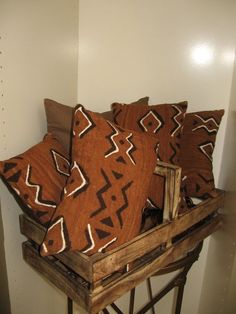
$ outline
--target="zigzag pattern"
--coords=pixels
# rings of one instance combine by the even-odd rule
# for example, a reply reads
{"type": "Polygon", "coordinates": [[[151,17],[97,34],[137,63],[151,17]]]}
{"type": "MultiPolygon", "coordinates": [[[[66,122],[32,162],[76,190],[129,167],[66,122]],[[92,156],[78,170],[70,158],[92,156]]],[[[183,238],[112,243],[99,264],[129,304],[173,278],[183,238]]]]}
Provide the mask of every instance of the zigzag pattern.
{"type": "Polygon", "coordinates": [[[108,177],[104,171],[105,170],[101,169],[101,173],[106,183],[96,194],[97,197],[100,204],[100,207],[93,212],[90,216],[91,218],[95,216],[101,212],[102,210],[106,209],[106,204],[103,198],[102,194],[106,192],[108,189],[112,187],[111,183],[108,177]]]}
{"type": "Polygon", "coordinates": [[[169,143],[171,148],[172,148],[173,152],[174,153],[170,156],[169,160],[172,164],[176,164],[176,160],[175,160],[177,153],[177,151],[173,144],[171,142],[169,143]]]}
{"type": "Polygon", "coordinates": [[[115,153],[119,151],[119,149],[115,141],[114,142],[114,137],[118,135],[119,133],[119,131],[114,127],[116,126],[112,125],[108,120],[107,122],[112,129],[112,132],[107,136],[106,137],[110,143],[111,144],[111,148],[106,152],[105,153],[105,158],[106,158],[115,153]]]}
{"type": "Polygon", "coordinates": [[[56,208],[56,203],[51,201],[45,200],[43,200],[42,195],[42,187],[38,184],[31,182],[30,183],[31,171],[31,166],[29,165],[28,164],[27,169],[25,183],[28,187],[33,188],[36,190],[35,195],[35,203],[39,205],[42,205],[48,207],[56,208]]]}
{"type": "Polygon", "coordinates": [[[136,163],[134,159],[131,154],[135,152],[137,149],[135,145],[134,146],[134,142],[133,144],[131,140],[133,136],[133,135],[131,132],[126,138],[126,139],[130,145],[131,146],[127,149],[126,153],[133,164],[135,165],[136,163]]]}
{"type": "Polygon", "coordinates": [[[128,206],[129,205],[128,200],[126,193],[126,191],[130,188],[133,183],[133,181],[131,181],[121,189],[122,195],[124,200],[124,204],[116,211],[116,214],[118,218],[121,228],[123,227],[122,213],[128,206]]]}
{"type": "Polygon", "coordinates": [[[213,133],[217,133],[217,132],[219,128],[219,123],[217,123],[217,122],[213,117],[207,118],[205,119],[198,114],[195,114],[196,117],[200,119],[203,123],[203,124],[196,127],[191,130],[194,131],[195,131],[201,128],[204,128],[207,132],[209,135],[213,133]],[[210,124],[212,121],[215,127],[212,127],[214,126],[210,124]],[[209,124],[209,126],[206,125],[209,124]]]}
{"type": "Polygon", "coordinates": [[[171,130],[171,137],[173,137],[177,131],[178,132],[181,129],[182,125],[178,120],[178,117],[182,115],[182,111],[177,107],[178,106],[172,105],[172,107],[176,112],[176,113],[173,117],[174,122],[175,120],[176,126],[175,128],[171,130]]]}

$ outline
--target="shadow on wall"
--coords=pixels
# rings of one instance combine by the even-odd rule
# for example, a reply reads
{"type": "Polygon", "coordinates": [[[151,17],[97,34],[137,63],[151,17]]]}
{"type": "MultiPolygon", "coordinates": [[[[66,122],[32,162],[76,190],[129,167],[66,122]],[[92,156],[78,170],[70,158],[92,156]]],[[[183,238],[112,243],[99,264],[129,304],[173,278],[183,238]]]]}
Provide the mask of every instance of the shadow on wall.
{"type": "Polygon", "coordinates": [[[9,314],[11,314],[10,305],[9,293],[8,288],[8,284],[6,266],[5,256],[4,243],[3,224],[2,220],[1,207],[1,203],[0,205],[0,284],[0,313],[9,314]]]}

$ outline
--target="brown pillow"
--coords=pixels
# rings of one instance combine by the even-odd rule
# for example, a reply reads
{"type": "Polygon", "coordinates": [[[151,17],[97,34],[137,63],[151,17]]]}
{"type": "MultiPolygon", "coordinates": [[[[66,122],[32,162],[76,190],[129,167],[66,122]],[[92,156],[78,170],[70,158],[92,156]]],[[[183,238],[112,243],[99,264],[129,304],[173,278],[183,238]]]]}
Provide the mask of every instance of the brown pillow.
{"type": "Polygon", "coordinates": [[[208,197],[210,192],[215,188],[214,182],[214,178],[212,170],[212,155],[214,150],[216,137],[224,111],[225,110],[217,110],[213,111],[205,111],[186,114],[183,131],[183,135],[181,139],[181,143],[180,164],[182,168],[183,182],[183,188],[187,196],[194,197],[199,197],[203,198],[208,197]]]}
{"type": "MultiPolygon", "coordinates": [[[[150,134],[156,138],[155,149],[157,156],[157,160],[158,160],[179,165],[180,141],[185,114],[187,107],[187,102],[184,101],[179,103],[156,105],[148,106],[146,105],[134,106],[118,104],[113,104],[113,109],[114,121],[118,124],[123,127],[150,134]]],[[[157,207],[163,209],[164,204],[164,179],[157,175],[153,174],[151,181],[151,185],[148,198],[148,202],[151,207],[157,207]]]]}
{"type": "Polygon", "coordinates": [[[43,141],[23,153],[19,155],[4,161],[0,161],[0,173],[4,182],[16,198],[22,208],[30,217],[43,224],[47,224],[50,220],[60,200],[62,190],[69,175],[69,163],[65,152],[61,144],[53,136],[48,134],[44,137],[43,141]]]}
{"type": "Polygon", "coordinates": [[[99,115],[85,109],[80,105],[75,108],[73,129],[72,152],[72,162],[71,175],[64,190],[64,196],[54,215],[41,248],[41,256],[59,253],[65,250],[79,250],[88,255],[105,250],[110,250],[135,237],[139,232],[141,224],[142,210],[146,200],[150,177],[155,168],[156,158],[153,148],[154,138],[132,131],[126,130],[106,120],[99,115]]]}
{"type": "MultiPolygon", "coordinates": [[[[71,129],[72,125],[73,107],[67,106],[50,99],[44,99],[44,105],[46,114],[47,124],[47,130],[58,138],[61,142],[68,153],[70,152],[71,140],[71,129]]],[[[107,111],[100,114],[107,120],[112,121],[113,116],[111,111],[107,111]]],[[[139,99],[137,102],[132,103],[134,104],[138,103],[147,104],[148,102],[148,97],[139,99]]]]}

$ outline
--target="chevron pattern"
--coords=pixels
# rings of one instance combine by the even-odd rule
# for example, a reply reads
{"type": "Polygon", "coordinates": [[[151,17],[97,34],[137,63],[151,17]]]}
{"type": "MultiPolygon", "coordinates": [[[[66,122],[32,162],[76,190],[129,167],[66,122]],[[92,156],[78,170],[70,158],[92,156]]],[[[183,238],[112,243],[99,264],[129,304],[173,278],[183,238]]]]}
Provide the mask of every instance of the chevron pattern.
{"type": "Polygon", "coordinates": [[[18,203],[24,212],[33,219],[42,224],[47,226],[57,206],[61,199],[61,192],[69,175],[69,169],[70,165],[66,154],[61,144],[51,135],[49,134],[44,137],[43,141],[37,144],[21,154],[15,157],[0,162],[0,173],[3,180],[7,185],[18,203]]]}
{"type": "Polygon", "coordinates": [[[98,115],[80,107],[76,107],[74,114],[72,149],[72,163],[71,172],[64,190],[64,196],[60,204],[57,208],[53,220],[57,224],[53,226],[51,224],[40,251],[43,256],[57,253],[67,249],[80,251],[88,255],[112,249],[131,239],[139,233],[142,217],[142,209],[146,200],[149,183],[149,177],[155,168],[156,158],[153,148],[154,139],[141,133],[132,132],[103,119],[98,115]],[[63,216],[63,223],[59,229],[59,222],[63,216]],[[64,231],[68,229],[68,238],[64,231]]]}

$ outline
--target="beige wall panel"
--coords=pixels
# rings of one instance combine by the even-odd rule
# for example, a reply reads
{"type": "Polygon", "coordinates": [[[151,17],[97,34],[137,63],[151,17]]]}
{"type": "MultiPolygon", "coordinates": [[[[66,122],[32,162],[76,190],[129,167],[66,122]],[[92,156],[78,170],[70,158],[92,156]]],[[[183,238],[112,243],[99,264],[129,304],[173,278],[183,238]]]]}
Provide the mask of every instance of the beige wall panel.
{"type": "MultiPolygon", "coordinates": [[[[0,45],[1,49],[0,60],[0,88],[1,92],[0,105],[0,160],[8,158],[20,153],[41,140],[43,135],[46,131],[46,127],[43,103],[43,98],[48,97],[72,104],[76,103],[77,85],[77,73],[78,15],[78,1],[74,0],[45,0],[39,1],[33,0],[0,0],[0,45]]],[[[66,298],[43,279],[24,262],[21,253],[21,243],[26,239],[20,235],[18,217],[21,212],[13,198],[1,182],[0,189],[1,207],[4,235],[4,243],[12,314],[54,314],[66,313],[66,298]]],[[[0,259],[4,258],[1,254],[0,259]]]]}
{"type": "MultiPolygon", "coordinates": [[[[145,95],[149,95],[151,104],[184,100],[189,100],[189,111],[207,110],[224,108],[226,112],[217,140],[214,156],[214,171],[217,184],[220,170],[232,79],[235,42],[235,1],[231,0],[222,1],[202,0],[198,1],[188,0],[173,1],[149,0],[145,1],[139,0],[102,0],[98,1],[90,0],[80,0],[79,17],[79,54],[78,77],[78,101],[93,110],[102,111],[108,109],[113,101],[129,102],[145,95]]],[[[199,261],[193,268],[190,273],[185,292],[183,306],[183,314],[189,313],[193,314],[198,313],[198,307],[203,279],[209,241],[205,241],[205,245],[199,261]]],[[[126,298],[119,302],[126,304],[126,298]]]]}
{"type": "Polygon", "coordinates": [[[226,201],[224,210],[225,218],[223,230],[213,237],[210,242],[205,273],[199,313],[210,314],[212,313],[217,314],[231,314],[236,313],[236,303],[235,299],[236,287],[236,218],[236,165],[235,161],[236,147],[236,62],[235,64],[231,92],[230,106],[227,124],[226,134],[219,182],[220,186],[227,191],[226,197],[226,201]]]}

